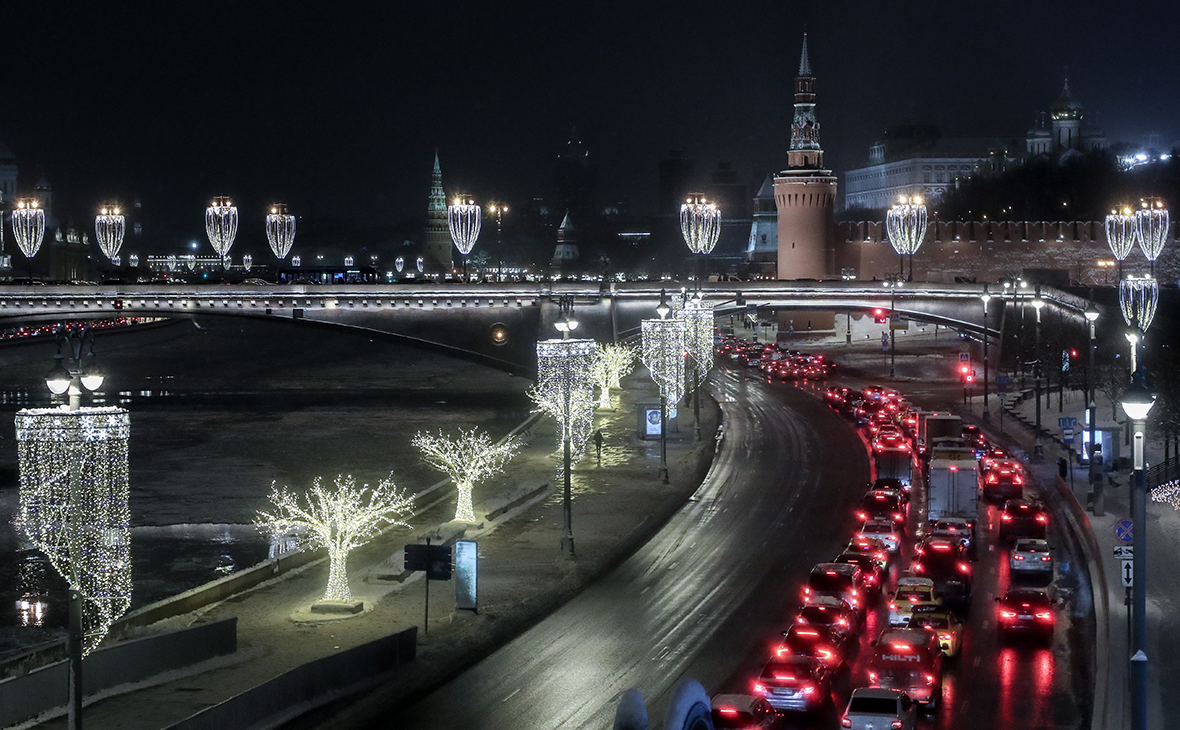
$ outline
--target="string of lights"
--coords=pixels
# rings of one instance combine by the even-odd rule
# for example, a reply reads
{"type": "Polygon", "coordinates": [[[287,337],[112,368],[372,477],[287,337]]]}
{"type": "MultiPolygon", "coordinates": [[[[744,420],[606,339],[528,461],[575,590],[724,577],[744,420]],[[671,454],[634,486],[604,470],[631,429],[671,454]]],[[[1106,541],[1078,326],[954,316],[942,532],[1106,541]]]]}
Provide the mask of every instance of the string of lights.
{"type": "Polygon", "coordinates": [[[61,408],[19,410],[15,417],[20,479],[19,526],[58,571],[82,597],[83,654],[89,654],[107,634],[113,622],[129,610],[132,585],[130,559],[128,445],[130,431],[128,411],[116,407],[67,409],[61,408]]]}
{"type": "Polygon", "coordinates": [[[235,240],[238,226],[238,209],[228,197],[215,197],[206,210],[206,230],[208,239],[215,252],[222,258],[226,259],[235,240]]]}
{"type": "Polygon", "coordinates": [[[1157,308],[1159,297],[1159,284],[1151,275],[1139,276],[1130,275],[1119,281],[1119,301],[1122,315],[1128,327],[1135,327],[1144,332],[1148,330],[1154,318],[1157,308]]]}
{"type": "Polygon", "coordinates": [[[284,260],[292,248],[296,233],[296,220],[294,215],[288,214],[286,204],[274,204],[266,218],[266,232],[270,247],[277,259],[284,260]]]}
{"type": "Polygon", "coordinates": [[[538,377],[536,386],[528,392],[540,411],[554,418],[562,427],[562,441],[568,438],[571,444],[571,463],[578,463],[593,430],[593,415],[595,404],[593,396],[594,383],[591,377],[591,371],[598,347],[595,341],[587,339],[550,339],[537,342],[538,377]]]}
{"type": "Polygon", "coordinates": [[[1129,207],[1125,207],[1120,210],[1114,210],[1105,217],[1105,229],[1108,245],[1114,257],[1120,264],[1129,256],[1135,245],[1137,237],[1135,219],[1129,207]]]}
{"type": "Polygon", "coordinates": [[[599,346],[591,370],[591,377],[599,389],[598,408],[609,408],[611,404],[610,392],[612,388],[617,389],[621,387],[621,378],[631,373],[638,356],[636,349],[631,345],[620,343],[606,343],[599,346]]]}
{"type": "Polygon", "coordinates": [[[1150,491],[1152,500],[1156,502],[1169,504],[1175,509],[1180,510],[1180,480],[1174,480],[1158,486],[1150,491]]]}
{"type": "Polygon", "coordinates": [[[686,384],[685,346],[686,328],[684,320],[677,318],[649,319],[642,321],[642,361],[648,368],[662,395],[670,407],[674,407],[684,395],[686,384]]]}
{"type": "Polygon", "coordinates": [[[1145,256],[1153,266],[1167,242],[1169,229],[1169,213],[1162,200],[1155,198],[1142,201],[1141,209],[1135,212],[1135,225],[1136,237],[1145,256]]]}
{"type": "Polygon", "coordinates": [[[272,512],[259,511],[254,522],[256,528],[270,539],[298,530],[305,531],[308,539],[305,549],[327,548],[330,560],[329,577],[322,601],[350,602],[352,598],[347,576],[347,560],[351,551],[365,544],[382,529],[389,526],[410,526],[399,516],[409,514],[414,498],[396,486],[391,477],[384,479],[373,489],[366,484],[358,487],[353,475],[337,475],[333,488],[324,487],[321,478],[316,477],[311,488],[302,498],[285,487],[279,488],[273,484],[269,498],[274,508],[272,512]]]}
{"type": "Polygon", "coordinates": [[[477,522],[473,507],[473,490],[476,485],[502,472],[505,466],[521,450],[522,444],[516,437],[510,437],[498,443],[493,443],[488,433],[473,428],[467,430],[460,428],[457,436],[452,439],[440,431],[437,435],[426,432],[418,432],[412,439],[412,446],[419,451],[422,459],[430,466],[446,474],[455,485],[458,493],[455,520],[465,522],[477,522]]]}
{"type": "Polygon", "coordinates": [[[125,230],[125,218],[117,206],[104,206],[96,217],[95,222],[96,238],[104,255],[114,263],[124,240],[125,230]]]}
{"type": "Polygon", "coordinates": [[[21,251],[27,258],[32,259],[38,252],[44,238],[45,224],[45,213],[36,199],[22,199],[17,202],[17,207],[12,211],[11,220],[14,236],[21,251]]]}

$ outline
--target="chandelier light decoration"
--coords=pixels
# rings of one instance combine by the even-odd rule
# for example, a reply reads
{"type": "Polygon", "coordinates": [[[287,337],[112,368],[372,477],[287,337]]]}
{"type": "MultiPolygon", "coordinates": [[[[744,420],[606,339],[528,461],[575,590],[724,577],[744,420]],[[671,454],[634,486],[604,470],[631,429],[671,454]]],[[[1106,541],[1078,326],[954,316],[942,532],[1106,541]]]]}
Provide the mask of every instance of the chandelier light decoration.
{"type": "Polygon", "coordinates": [[[116,256],[112,258],[111,259],[111,263],[116,267],[122,266],[121,265],[121,258],[120,256],[116,256]]]}
{"type": "Polygon", "coordinates": [[[129,491],[128,464],[129,413],[118,407],[68,409],[64,408],[25,409],[15,414],[20,478],[20,527],[82,598],[83,654],[90,653],[106,635],[113,622],[129,610],[131,592],[131,574],[128,495],[129,491]]]}
{"type": "Polygon", "coordinates": [[[621,387],[620,382],[622,377],[631,373],[638,356],[636,349],[631,345],[620,343],[607,343],[599,346],[591,371],[591,375],[595,384],[599,389],[599,394],[597,407],[605,409],[611,406],[611,389],[617,389],[621,387]]]}
{"type": "Polygon", "coordinates": [[[691,381],[694,388],[703,382],[712,366],[713,356],[714,305],[695,295],[686,301],[682,314],[685,325],[686,350],[691,354],[693,367],[691,375],[691,381]]]}
{"type": "Polygon", "coordinates": [[[696,254],[711,254],[716,244],[720,233],[721,213],[716,204],[709,202],[702,194],[691,194],[681,206],[680,217],[682,235],[691,253],[696,254]]]}
{"type": "Polygon", "coordinates": [[[1118,263],[1120,279],[1122,274],[1122,263],[1132,251],[1135,245],[1137,236],[1134,216],[1129,207],[1125,207],[1120,210],[1114,210],[1105,217],[1105,231],[1109,248],[1118,263]]]}
{"type": "Polygon", "coordinates": [[[114,263],[117,258],[124,239],[125,231],[125,219],[117,205],[104,205],[95,219],[95,234],[101,250],[106,257],[114,263]]]}
{"type": "Polygon", "coordinates": [[[37,199],[26,198],[19,200],[11,216],[13,232],[21,252],[30,260],[37,254],[44,238],[45,224],[45,214],[37,199]]]}
{"type": "Polygon", "coordinates": [[[481,227],[481,209],[473,200],[457,197],[447,209],[448,229],[453,242],[462,255],[467,256],[470,252],[478,239],[481,227]]]}
{"type": "Polygon", "coordinates": [[[288,213],[286,204],[277,203],[272,206],[266,218],[266,232],[270,247],[277,259],[281,260],[285,259],[293,245],[296,233],[296,217],[288,213]]]}
{"type": "Polygon", "coordinates": [[[904,267],[904,256],[910,256],[910,265],[909,280],[913,278],[913,257],[922,245],[928,224],[927,208],[919,196],[909,198],[902,196],[897,203],[888,210],[886,223],[887,235],[892,246],[899,256],[904,267]]]}
{"type": "Polygon", "coordinates": [[[284,487],[280,489],[273,484],[269,498],[274,508],[271,512],[259,511],[254,523],[258,530],[270,539],[295,531],[305,531],[308,538],[304,549],[326,548],[330,558],[329,578],[322,601],[351,602],[352,598],[348,582],[347,559],[353,550],[365,544],[384,528],[393,525],[410,527],[399,517],[410,514],[413,498],[395,485],[390,477],[383,480],[374,489],[366,485],[358,487],[353,476],[338,475],[332,488],[324,487],[319,476],[314,480],[310,491],[301,498],[284,487]]]}
{"type": "Polygon", "coordinates": [[[209,242],[219,257],[223,259],[227,257],[236,237],[238,222],[238,212],[237,208],[228,197],[215,197],[206,211],[206,231],[209,242]]]}
{"type": "Polygon", "coordinates": [[[649,370],[661,393],[669,407],[674,407],[685,394],[686,386],[686,327],[683,319],[672,318],[668,319],[648,319],[642,321],[642,361],[649,370]]]}
{"type": "Polygon", "coordinates": [[[416,258],[416,267],[419,274],[423,273],[424,269],[424,257],[420,256],[416,258]]]}
{"type": "Polygon", "coordinates": [[[139,256],[133,253],[129,257],[129,265],[133,268],[139,267],[139,256]]]}
{"type": "Polygon", "coordinates": [[[411,443],[420,453],[423,460],[432,467],[446,474],[456,487],[458,495],[454,521],[473,523],[477,521],[473,508],[473,490],[475,486],[502,472],[505,466],[519,451],[523,445],[521,441],[511,436],[494,444],[488,434],[473,427],[467,431],[461,428],[455,438],[448,437],[440,431],[437,435],[426,432],[417,432],[411,443]]]}
{"type": "Polygon", "coordinates": [[[169,270],[175,272],[178,268],[179,263],[177,257],[174,255],[169,255],[167,258],[167,263],[169,270]]]}
{"type": "Polygon", "coordinates": [[[350,256],[346,256],[344,259],[344,265],[347,267],[352,267],[354,264],[354,257],[350,256]]]}
{"type": "Polygon", "coordinates": [[[251,254],[247,253],[242,256],[242,263],[243,267],[247,272],[251,270],[253,261],[251,254]]]}
{"type": "Polygon", "coordinates": [[[301,267],[301,257],[298,255],[296,255],[291,257],[291,265],[294,267],[301,267]]]}
{"type": "Polygon", "coordinates": [[[1135,225],[1136,237],[1145,256],[1150,263],[1152,276],[1154,274],[1155,263],[1167,242],[1169,231],[1169,213],[1162,200],[1155,198],[1151,198],[1142,201],[1140,210],[1135,212],[1135,225]]]}
{"type": "Polygon", "coordinates": [[[528,393],[540,411],[554,418],[562,427],[562,442],[569,438],[571,464],[575,464],[580,460],[593,429],[593,415],[595,403],[593,396],[594,384],[591,373],[598,346],[595,341],[587,339],[550,339],[537,342],[538,374],[537,385],[528,393]]]}
{"type": "Polygon", "coordinates": [[[395,260],[395,268],[398,274],[402,273],[405,263],[404,257],[398,256],[395,260]]]}
{"type": "Polygon", "coordinates": [[[1134,328],[1142,332],[1146,332],[1154,319],[1159,299],[1159,286],[1157,281],[1149,275],[1139,277],[1130,275],[1119,281],[1119,294],[1120,308],[1124,319],[1128,327],[1134,328]]]}
{"type": "Polygon", "coordinates": [[[191,271],[195,270],[197,261],[195,255],[190,254],[186,256],[186,262],[187,268],[191,271]]]}

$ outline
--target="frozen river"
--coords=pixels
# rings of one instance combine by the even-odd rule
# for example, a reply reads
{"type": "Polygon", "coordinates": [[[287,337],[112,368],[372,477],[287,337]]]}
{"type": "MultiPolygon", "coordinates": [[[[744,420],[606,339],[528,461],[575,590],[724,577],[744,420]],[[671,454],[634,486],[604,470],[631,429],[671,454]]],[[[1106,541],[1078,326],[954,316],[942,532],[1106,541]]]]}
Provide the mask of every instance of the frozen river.
{"type": "MultiPolygon", "coordinates": [[[[420,463],[409,444],[416,431],[476,424],[500,437],[526,417],[531,405],[525,393],[531,382],[480,366],[407,347],[361,333],[283,322],[255,322],[229,317],[204,317],[136,331],[101,331],[94,349],[108,377],[92,404],[122,405],[131,411],[130,473],[133,575],[132,606],[137,607],[187,589],[267,557],[268,544],[250,524],[256,510],[264,506],[272,481],[303,489],[315,478],[350,472],[361,482],[374,483],[392,472],[398,484],[414,492],[442,477],[420,463]]],[[[0,654],[64,634],[64,583],[30,556],[11,522],[18,509],[18,479],[13,413],[21,408],[51,405],[43,377],[53,364],[54,344],[49,341],[0,347],[0,493],[0,654]],[[24,596],[46,594],[48,607],[41,627],[22,627],[37,620],[19,605],[24,596]]]]}

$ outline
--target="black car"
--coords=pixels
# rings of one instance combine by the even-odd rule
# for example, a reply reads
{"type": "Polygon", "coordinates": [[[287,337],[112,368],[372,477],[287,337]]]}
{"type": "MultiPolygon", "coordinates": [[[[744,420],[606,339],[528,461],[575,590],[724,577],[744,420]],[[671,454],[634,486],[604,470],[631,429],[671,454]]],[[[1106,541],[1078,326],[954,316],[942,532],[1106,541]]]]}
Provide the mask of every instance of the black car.
{"type": "Polygon", "coordinates": [[[973,570],[968,555],[961,542],[956,538],[928,535],[916,547],[911,569],[918,576],[929,578],[934,581],[936,593],[940,595],[946,605],[959,609],[966,608],[970,602],[973,578],[973,570]]]}
{"type": "Polygon", "coordinates": [[[1053,602],[1044,591],[1026,588],[1011,589],[1002,597],[995,598],[998,605],[997,626],[1001,637],[1028,635],[1046,640],[1052,640],[1054,629],[1054,617],[1053,602]]]}
{"type": "Polygon", "coordinates": [[[999,536],[1001,540],[1013,540],[1017,538],[1032,538],[1045,539],[1047,530],[1049,518],[1048,513],[1042,502],[1022,499],[1009,499],[1005,503],[1000,515],[999,536]]]}
{"type": "Polygon", "coordinates": [[[862,522],[870,520],[882,520],[891,521],[901,530],[905,530],[906,518],[906,506],[902,499],[895,493],[888,491],[870,490],[862,499],[861,503],[856,512],[856,518],[862,522]]]}

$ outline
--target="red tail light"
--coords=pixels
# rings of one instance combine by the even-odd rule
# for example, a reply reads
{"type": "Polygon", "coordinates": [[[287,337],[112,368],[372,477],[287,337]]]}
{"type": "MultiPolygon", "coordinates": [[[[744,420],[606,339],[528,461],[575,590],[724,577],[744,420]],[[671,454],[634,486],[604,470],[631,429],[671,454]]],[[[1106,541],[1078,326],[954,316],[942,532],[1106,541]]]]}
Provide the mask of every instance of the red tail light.
{"type": "Polygon", "coordinates": [[[1001,609],[1000,614],[1001,618],[1010,619],[1015,618],[1016,614],[1014,611],[1002,610],[1001,609]]]}
{"type": "Polygon", "coordinates": [[[914,572],[919,573],[924,572],[924,566],[918,562],[914,562],[911,566],[914,572]]]}
{"type": "Polygon", "coordinates": [[[904,519],[904,515],[901,513],[893,513],[893,519],[896,521],[900,521],[904,519]]]}
{"type": "Polygon", "coordinates": [[[841,721],[841,726],[845,728],[851,728],[852,726],[851,719],[842,716],[841,721]]]}
{"type": "Polygon", "coordinates": [[[1024,556],[1020,555],[1015,555],[1013,556],[1014,560],[1021,561],[1025,560],[1024,556]]]}
{"type": "Polygon", "coordinates": [[[1046,524],[1048,521],[1048,516],[1044,514],[1038,514],[1036,517],[1036,521],[1039,523],[1046,524]]]}
{"type": "Polygon", "coordinates": [[[1006,513],[1001,516],[1002,521],[1008,522],[1012,520],[1013,519],[1011,515],[1006,513]]]}
{"type": "Polygon", "coordinates": [[[803,694],[808,696],[814,694],[818,689],[812,685],[808,685],[802,688],[803,694]]]}
{"type": "Polygon", "coordinates": [[[869,673],[868,671],[868,677],[870,681],[874,683],[878,681],[878,675],[874,672],[870,671],[869,673]]]}
{"type": "Polygon", "coordinates": [[[738,710],[734,708],[728,707],[722,707],[718,708],[718,712],[723,715],[730,716],[734,716],[738,714],[738,710]]]}
{"type": "Polygon", "coordinates": [[[932,685],[935,684],[936,678],[933,674],[926,674],[925,678],[928,685],[932,685]]]}
{"type": "Polygon", "coordinates": [[[958,567],[959,571],[963,573],[968,573],[970,569],[969,563],[963,562],[959,562],[958,567]]]}
{"type": "Polygon", "coordinates": [[[756,694],[763,694],[767,692],[765,686],[757,682],[753,682],[753,692],[756,694]]]}
{"type": "Polygon", "coordinates": [[[900,720],[893,720],[891,723],[891,730],[903,730],[903,722],[900,720]]]}
{"type": "Polygon", "coordinates": [[[1042,611],[1035,614],[1036,618],[1044,621],[1052,619],[1052,613],[1048,611],[1042,611]]]}
{"type": "Polygon", "coordinates": [[[895,611],[897,610],[897,605],[894,601],[890,601],[889,606],[890,610],[895,611]]]}
{"type": "Polygon", "coordinates": [[[1052,557],[1048,556],[1042,556],[1041,559],[1041,561],[1050,561],[1052,557]]]}

